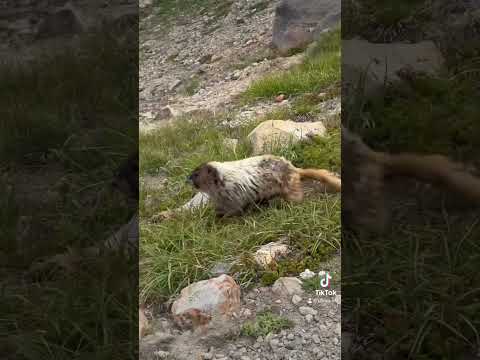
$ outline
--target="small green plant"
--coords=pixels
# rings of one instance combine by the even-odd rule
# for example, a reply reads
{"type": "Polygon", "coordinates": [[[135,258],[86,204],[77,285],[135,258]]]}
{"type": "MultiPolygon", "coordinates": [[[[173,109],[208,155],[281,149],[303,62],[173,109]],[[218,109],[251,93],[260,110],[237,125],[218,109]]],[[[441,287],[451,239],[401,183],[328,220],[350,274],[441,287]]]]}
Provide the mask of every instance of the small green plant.
{"type": "Polygon", "coordinates": [[[273,284],[279,278],[279,274],[276,272],[272,271],[268,271],[263,273],[261,278],[261,282],[263,286],[269,286],[273,284]]]}
{"type": "Polygon", "coordinates": [[[271,333],[277,333],[282,330],[290,328],[295,324],[290,320],[270,312],[264,312],[266,313],[257,314],[256,318],[254,322],[247,322],[242,326],[241,333],[244,336],[254,337],[265,336],[271,333]]]}
{"type": "Polygon", "coordinates": [[[187,96],[192,96],[197,92],[200,87],[201,83],[199,78],[198,77],[194,77],[190,79],[184,85],[181,90],[182,93],[187,96]]]}
{"type": "Polygon", "coordinates": [[[321,289],[320,284],[320,278],[319,276],[315,276],[311,278],[306,280],[303,280],[303,284],[302,285],[304,289],[309,291],[313,291],[321,289]]]}
{"type": "Polygon", "coordinates": [[[312,167],[330,169],[336,172],[341,172],[341,132],[338,127],[326,133],[328,134],[324,137],[316,137],[312,139],[311,143],[301,143],[297,144],[293,147],[293,151],[298,154],[296,157],[297,161],[296,162],[298,166],[306,168],[307,167],[312,167]]]}

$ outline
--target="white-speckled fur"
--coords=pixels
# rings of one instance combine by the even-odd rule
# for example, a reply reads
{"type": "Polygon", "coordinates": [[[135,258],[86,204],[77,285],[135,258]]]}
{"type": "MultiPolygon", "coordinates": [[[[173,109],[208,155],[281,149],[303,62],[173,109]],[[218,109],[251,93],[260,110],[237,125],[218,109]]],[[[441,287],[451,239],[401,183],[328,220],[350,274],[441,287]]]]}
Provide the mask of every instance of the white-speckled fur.
{"type": "Polygon", "coordinates": [[[295,167],[288,161],[284,158],[272,156],[256,156],[241,160],[228,162],[210,162],[207,164],[217,169],[224,186],[220,188],[215,188],[209,195],[214,199],[217,204],[229,211],[240,211],[248,204],[270,198],[281,194],[283,184],[288,170],[295,171],[295,167]]]}

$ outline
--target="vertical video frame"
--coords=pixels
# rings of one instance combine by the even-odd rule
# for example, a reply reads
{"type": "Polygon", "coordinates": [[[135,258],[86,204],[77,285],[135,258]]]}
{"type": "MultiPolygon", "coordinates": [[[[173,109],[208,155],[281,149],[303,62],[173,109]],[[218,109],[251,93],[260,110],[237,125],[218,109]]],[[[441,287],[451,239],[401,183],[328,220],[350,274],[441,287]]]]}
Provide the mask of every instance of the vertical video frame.
{"type": "Polygon", "coordinates": [[[341,131],[340,126],[341,54],[340,1],[290,0],[176,0],[140,1],[140,87],[139,102],[140,124],[139,159],[140,188],[139,313],[140,358],[190,359],[340,359],[341,211],[341,131]]]}

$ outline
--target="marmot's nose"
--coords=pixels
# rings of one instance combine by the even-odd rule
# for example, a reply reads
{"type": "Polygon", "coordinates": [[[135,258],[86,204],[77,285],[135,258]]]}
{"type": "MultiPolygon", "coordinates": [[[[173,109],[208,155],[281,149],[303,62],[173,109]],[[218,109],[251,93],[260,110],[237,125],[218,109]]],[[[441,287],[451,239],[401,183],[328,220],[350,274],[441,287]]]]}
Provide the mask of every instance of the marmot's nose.
{"type": "Polygon", "coordinates": [[[192,175],[188,176],[186,179],[186,183],[191,184],[189,185],[193,185],[193,180],[192,175]]]}

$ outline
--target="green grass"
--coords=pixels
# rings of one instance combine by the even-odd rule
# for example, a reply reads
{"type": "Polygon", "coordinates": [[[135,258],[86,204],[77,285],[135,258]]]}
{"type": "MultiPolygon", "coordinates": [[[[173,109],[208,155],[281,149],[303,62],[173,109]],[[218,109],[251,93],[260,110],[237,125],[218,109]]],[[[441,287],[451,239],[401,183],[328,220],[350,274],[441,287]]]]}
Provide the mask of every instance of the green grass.
{"type": "MultiPolygon", "coordinates": [[[[235,277],[244,287],[262,277],[263,273],[257,270],[250,257],[257,246],[276,240],[283,236],[287,236],[295,254],[291,264],[280,264],[276,276],[302,272],[305,266],[314,268],[340,246],[340,200],[338,195],[320,195],[306,199],[302,204],[291,204],[281,201],[275,201],[268,206],[253,210],[244,216],[226,220],[216,219],[210,207],[192,214],[188,213],[174,220],[166,221],[156,224],[148,221],[160,211],[180,206],[191,198],[194,192],[185,182],[187,175],[200,163],[212,160],[227,161],[250,156],[251,150],[245,139],[254,124],[244,128],[228,129],[218,126],[218,119],[196,117],[194,122],[182,121],[153,133],[142,135],[140,139],[140,171],[142,176],[163,174],[168,179],[163,189],[142,188],[140,206],[142,223],[141,264],[141,298],[149,300],[159,297],[170,297],[189,283],[209,277],[208,271],[215,263],[235,260],[235,277]],[[226,150],[222,144],[226,137],[241,139],[236,152],[226,150]]],[[[325,140],[316,140],[309,144],[296,145],[278,152],[298,165],[313,167],[324,166],[335,169],[340,165],[340,159],[331,157],[339,154],[339,131],[332,131],[325,140]]]]}
{"type": "Polygon", "coordinates": [[[341,136],[339,128],[332,128],[327,137],[318,137],[313,139],[313,144],[306,145],[305,143],[294,146],[294,150],[296,150],[296,154],[300,154],[295,158],[297,166],[304,167],[308,167],[314,165],[320,168],[330,169],[333,171],[340,173],[341,171],[341,136]]]}
{"type": "Polygon", "coordinates": [[[114,37],[116,35],[106,32],[104,36],[95,38],[87,38],[79,48],[88,53],[96,53],[96,59],[79,54],[72,50],[65,54],[27,65],[7,64],[0,65],[0,106],[5,109],[0,120],[0,163],[12,161],[26,163],[41,162],[49,156],[53,150],[69,150],[83,155],[86,150],[79,149],[77,145],[88,137],[92,144],[87,151],[99,153],[110,142],[120,143],[126,138],[135,137],[133,127],[125,125],[137,118],[135,111],[138,95],[136,95],[137,73],[131,65],[139,55],[133,52],[119,55],[124,49],[114,37]],[[129,133],[125,133],[125,129],[132,129],[129,133]]]}
{"type": "Polygon", "coordinates": [[[28,284],[14,278],[16,274],[2,272],[2,301],[0,308],[2,315],[0,350],[3,354],[10,354],[16,359],[70,359],[74,357],[87,356],[95,358],[103,358],[134,359],[136,350],[134,338],[138,335],[135,324],[137,315],[136,309],[138,305],[137,294],[130,289],[135,289],[137,268],[135,264],[126,262],[123,256],[107,255],[100,259],[84,259],[81,268],[72,273],[56,277],[54,281],[44,281],[28,284]],[[114,274],[111,269],[116,269],[114,274]]]}
{"type": "MultiPolygon", "coordinates": [[[[129,52],[115,34],[103,28],[102,33],[84,38],[77,49],[24,66],[5,64],[0,65],[0,103],[4,110],[0,123],[0,166],[5,177],[1,178],[0,203],[0,237],[6,241],[1,251],[0,287],[2,291],[0,333],[0,352],[16,359],[129,358],[136,359],[136,322],[138,301],[137,286],[137,261],[117,254],[105,253],[100,257],[80,259],[71,270],[57,269],[41,274],[29,274],[28,270],[33,261],[80,247],[98,245],[131,217],[133,210],[123,195],[111,189],[110,183],[118,166],[137,147],[136,128],[138,83],[136,61],[139,52],[134,47],[129,52]],[[33,173],[45,175],[45,192],[52,191],[60,196],[41,204],[32,199],[28,201],[18,201],[18,192],[29,187],[12,182],[9,175],[27,178],[33,173]],[[59,175],[52,179],[48,173],[52,171],[59,175]],[[23,241],[16,241],[23,231],[23,241]],[[18,228],[19,221],[27,225],[18,228]]],[[[125,28],[123,34],[137,39],[137,34],[125,28]]],[[[134,44],[131,38],[126,42],[134,44]]]]}
{"type": "Polygon", "coordinates": [[[305,61],[293,69],[268,76],[255,82],[248,88],[243,97],[245,101],[250,102],[261,99],[270,98],[280,94],[291,96],[309,93],[318,92],[340,81],[340,35],[341,31],[339,28],[324,35],[308,52],[305,61]]]}
{"type": "MultiPolygon", "coordinates": [[[[462,353],[479,347],[480,319],[478,305],[479,278],[476,269],[480,263],[478,255],[480,232],[478,210],[455,201],[454,194],[442,195],[439,190],[414,189],[414,184],[405,180],[391,189],[393,218],[392,228],[382,236],[357,236],[344,232],[342,255],[342,306],[354,328],[361,334],[375,333],[376,341],[390,358],[440,359],[455,359],[462,353]]],[[[436,79],[416,75],[403,85],[389,88],[381,101],[359,101],[364,105],[353,109],[343,109],[349,120],[348,126],[355,129],[372,148],[397,152],[442,153],[464,162],[478,164],[480,133],[480,126],[477,120],[480,110],[477,78],[452,74],[436,79]]]]}
{"type": "Polygon", "coordinates": [[[342,24],[344,29],[343,38],[350,38],[357,35],[362,35],[369,39],[385,40],[389,43],[388,38],[389,34],[397,35],[403,29],[399,25],[404,21],[414,18],[418,21],[425,21],[429,16],[427,6],[429,2],[422,0],[411,0],[401,1],[389,0],[385,1],[373,0],[366,0],[359,2],[349,0],[344,2],[342,9],[342,24]]]}
{"type": "Polygon", "coordinates": [[[201,80],[197,77],[192,77],[194,78],[190,78],[181,88],[180,91],[183,95],[188,96],[193,96],[199,89],[201,85],[201,80]]]}
{"type": "Polygon", "coordinates": [[[419,7],[420,6],[425,4],[425,0],[408,0],[400,2],[393,0],[384,1],[374,0],[367,0],[365,3],[366,10],[372,13],[375,22],[384,26],[391,26],[397,24],[401,20],[415,14],[419,7]]]}
{"type": "Polygon", "coordinates": [[[377,340],[388,348],[390,354],[405,357],[410,354],[415,358],[433,358],[428,356],[443,356],[447,359],[454,359],[455,355],[473,346],[478,346],[478,334],[480,323],[478,308],[480,279],[476,270],[479,264],[478,243],[480,237],[479,216],[474,213],[468,214],[432,212],[423,215],[415,206],[404,205],[396,217],[405,216],[409,212],[418,214],[417,221],[398,221],[389,233],[379,238],[356,240],[346,236],[342,253],[343,271],[342,285],[343,291],[342,304],[362,333],[377,327],[377,340]]]}
{"type": "MultiPolygon", "coordinates": [[[[306,268],[314,269],[340,247],[340,196],[323,194],[307,197],[302,204],[291,204],[277,200],[266,206],[252,210],[243,216],[225,220],[217,219],[210,207],[191,213],[186,213],[176,219],[155,223],[152,219],[161,211],[181,206],[193,196],[194,192],[184,181],[194,168],[206,161],[229,161],[251,156],[251,148],[246,137],[261,120],[242,127],[232,128],[220,126],[224,115],[198,114],[177,121],[154,132],[140,135],[140,176],[166,179],[162,187],[141,186],[140,199],[141,233],[140,296],[142,301],[159,301],[175,295],[187,284],[210,277],[209,269],[218,262],[233,263],[232,275],[244,287],[260,283],[270,283],[280,276],[297,275],[306,268]],[[283,237],[287,238],[293,250],[289,258],[281,261],[271,269],[260,271],[253,262],[251,257],[257,247],[283,237]],[[237,138],[240,142],[234,152],[223,145],[226,138],[237,138]]],[[[280,75],[284,84],[300,84],[290,95],[296,95],[294,111],[312,112],[323,99],[310,92],[324,90],[334,96],[334,88],[338,88],[340,47],[339,42],[340,30],[327,35],[308,51],[304,64],[280,75]],[[310,84],[303,83],[308,77],[310,84]]],[[[273,149],[273,153],[283,156],[292,161],[296,166],[325,168],[340,172],[340,135],[338,119],[331,123],[326,138],[316,138],[304,143],[273,149]]],[[[278,93],[277,84],[268,76],[252,86],[244,96],[254,98],[252,91],[257,87],[270,88],[270,96],[278,93]]]]}
{"type": "Polygon", "coordinates": [[[247,322],[242,326],[241,333],[244,336],[248,336],[257,338],[260,336],[266,336],[271,333],[277,333],[282,330],[287,329],[293,327],[293,323],[289,320],[285,318],[275,314],[269,312],[265,312],[257,315],[254,322],[247,322]]]}

